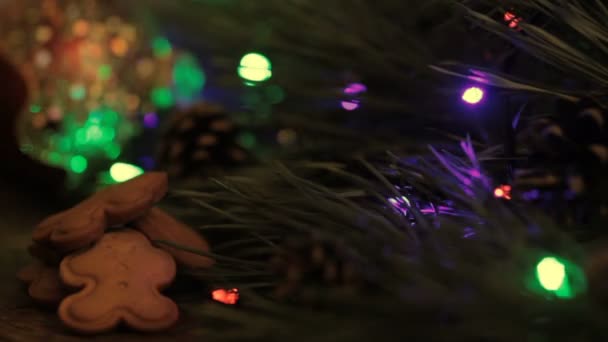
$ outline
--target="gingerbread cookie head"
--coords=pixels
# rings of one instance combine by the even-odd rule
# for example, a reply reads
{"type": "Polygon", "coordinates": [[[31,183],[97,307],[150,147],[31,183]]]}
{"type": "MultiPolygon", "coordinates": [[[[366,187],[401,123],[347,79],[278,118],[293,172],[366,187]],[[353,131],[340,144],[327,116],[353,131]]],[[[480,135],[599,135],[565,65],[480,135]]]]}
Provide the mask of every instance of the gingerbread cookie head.
{"type": "Polygon", "coordinates": [[[99,239],[107,228],[111,226],[126,223],[142,215],[165,195],[168,187],[166,174],[155,172],[142,175],[127,182],[109,187],[99,192],[72,208],[48,218],[38,225],[33,234],[33,240],[38,243],[50,245],[59,251],[67,252],[88,246],[99,239]]]}
{"type": "Polygon", "coordinates": [[[159,292],[171,283],[175,276],[176,266],[172,257],[164,251],[153,246],[145,236],[133,229],[105,234],[90,250],[67,256],[60,264],[60,275],[65,284],[82,289],[80,291],[64,299],[59,306],[59,316],[67,326],[82,333],[97,333],[110,330],[122,323],[134,329],[142,331],[156,331],[170,328],[177,320],[179,315],[177,305],[159,292]]]}
{"type": "Polygon", "coordinates": [[[208,253],[210,249],[206,240],[192,228],[177,220],[159,208],[153,208],[144,215],[133,222],[133,227],[140,231],[151,240],[156,240],[169,242],[179,246],[187,248],[192,251],[183,250],[167,245],[160,245],[161,248],[165,250],[174,257],[178,264],[191,268],[209,268],[214,264],[214,260],[199,253],[208,253]]]}

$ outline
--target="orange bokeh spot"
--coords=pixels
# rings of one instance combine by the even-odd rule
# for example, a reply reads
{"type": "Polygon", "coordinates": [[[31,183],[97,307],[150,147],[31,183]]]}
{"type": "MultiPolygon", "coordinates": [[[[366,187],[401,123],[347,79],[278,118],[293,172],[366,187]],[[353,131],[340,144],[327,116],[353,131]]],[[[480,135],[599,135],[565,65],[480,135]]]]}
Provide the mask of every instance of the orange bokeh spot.
{"type": "Polygon", "coordinates": [[[113,38],[110,44],[110,48],[112,52],[116,55],[120,57],[125,56],[129,48],[128,43],[125,39],[121,38],[113,38]]]}
{"type": "Polygon", "coordinates": [[[88,22],[84,20],[80,19],[75,22],[73,26],[73,34],[80,37],[86,36],[89,32],[90,30],[90,26],[88,22]]]}
{"type": "Polygon", "coordinates": [[[212,296],[213,300],[223,303],[223,304],[234,305],[238,302],[239,298],[239,294],[238,289],[235,288],[227,290],[225,289],[219,289],[215,290],[212,292],[212,296]]]}

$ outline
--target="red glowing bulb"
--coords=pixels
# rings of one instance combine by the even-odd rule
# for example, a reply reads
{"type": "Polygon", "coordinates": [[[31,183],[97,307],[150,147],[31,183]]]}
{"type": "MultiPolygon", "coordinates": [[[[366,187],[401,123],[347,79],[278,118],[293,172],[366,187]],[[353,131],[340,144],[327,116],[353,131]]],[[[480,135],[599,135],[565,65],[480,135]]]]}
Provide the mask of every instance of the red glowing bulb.
{"type": "Polygon", "coordinates": [[[508,11],[504,14],[503,18],[505,22],[507,22],[509,27],[513,29],[519,28],[518,27],[519,22],[521,22],[522,18],[516,16],[514,13],[508,11]]]}
{"type": "Polygon", "coordinates": [[[512,187],[509,185],[501,185],[494,190],[494,196],[497,198],[503,198],[507,200],[511,200],[512,199],[511,194],[512,187]]]}
{"type": "Polygon", "coordinates": [[[238,302],[239,298],[239,294],[238,289],[235,288],[227,290],[225,289],[219,289],[215,290],[212,292],[212,296],[213,300],[229,305],[234,305],[238,302]]]}
{"type": "Polygon", "coordinates": [[[515,17],[516,16],[512,13],[507,11],[508,12],[505,12],[504,16],[504,20],[506,21],[510,21],[514,19],[515,17]]]}

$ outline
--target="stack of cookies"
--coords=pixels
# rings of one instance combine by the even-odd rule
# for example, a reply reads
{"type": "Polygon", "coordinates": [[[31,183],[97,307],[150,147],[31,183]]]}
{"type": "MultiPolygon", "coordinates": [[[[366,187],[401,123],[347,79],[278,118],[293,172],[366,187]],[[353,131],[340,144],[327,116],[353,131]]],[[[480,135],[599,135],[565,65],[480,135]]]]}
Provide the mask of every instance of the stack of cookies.
{"type": "Polygon", "coordinates": [[[172,300],[162,295],[161,291],[174,281],[177,265],[192,268],[208,268],[213,264],[213,260],[202,255],[209,251],[209,245],[198,233],[155,206],[165,195],[168,187],[166,174],[151,172],[123,183],[106,188],[70,209],[52,216],[40,223],[33,233],[33,242],[28,251],[37,260],[19,272],[17,277],[28,285],[28,293],[35,300],[46,305],[58,306],[58,316],[67,327],[82,333],[99,333],[111,330],[122,324],[139,331],[155,331],[167,329],[177,322],[179,315],[178,307],[172,300]],[[165,241],[171,243],[157,248],[151,241],[165,241]],[[181,249],[172,246],[186,247],[181,249]],[[201,252],[190,252],[184,249],[201,252]]]}

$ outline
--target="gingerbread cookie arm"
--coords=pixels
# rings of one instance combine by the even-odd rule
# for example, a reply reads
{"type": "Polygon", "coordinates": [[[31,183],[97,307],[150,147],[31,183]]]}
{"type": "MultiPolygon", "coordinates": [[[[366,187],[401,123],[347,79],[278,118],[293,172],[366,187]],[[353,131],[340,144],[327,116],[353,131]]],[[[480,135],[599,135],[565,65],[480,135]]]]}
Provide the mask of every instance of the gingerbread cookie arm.
{"type": "MultiPolygon", "coordinates": [[[[144,234],[151,240],[159,240],[168,241],[193,250],[204,252],[209,252],[210,248],[207,242],[204,238],[191,228],[177,220],[159,208],[154,208],[134,222],[133,226],[144,234]]],[[[165,250],[173,256],[179,264],[192,268],[206,268],[211,267],[214,263],[213,259],[194,253],[186,251],[170,246],[162,245],[161,248],[165,250]]]]}

